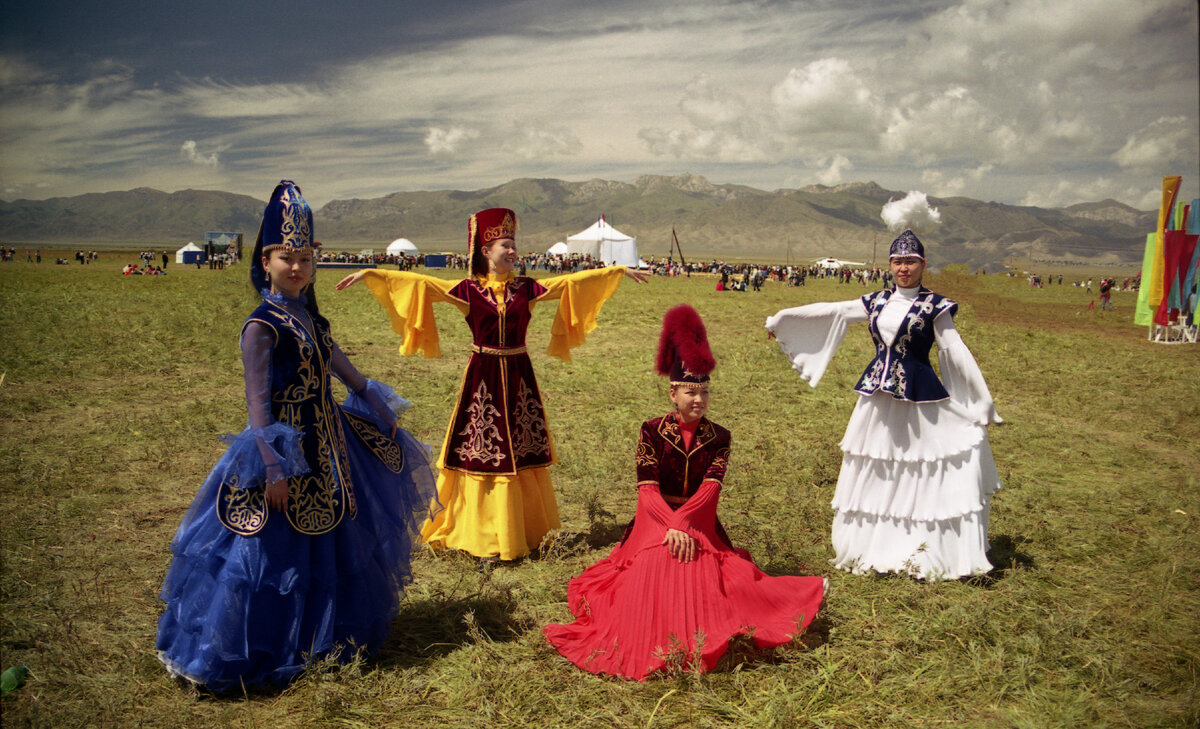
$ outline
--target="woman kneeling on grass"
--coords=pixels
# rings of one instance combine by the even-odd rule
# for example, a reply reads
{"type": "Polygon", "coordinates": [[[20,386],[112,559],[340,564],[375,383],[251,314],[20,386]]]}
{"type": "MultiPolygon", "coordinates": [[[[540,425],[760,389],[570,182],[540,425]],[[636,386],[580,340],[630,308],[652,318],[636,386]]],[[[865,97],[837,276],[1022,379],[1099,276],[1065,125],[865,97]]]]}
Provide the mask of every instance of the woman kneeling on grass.
{"type": "Polygon", "coordinates": [[[395,415],[408,405],[386,385],[363,378],[333,341],[328,321],[319,313],[313,290],[312,214],[298,187],[286,180],[276,187],[267,206],[251,263],[251,282],[264,300],[243,325],[241,341],[249,422],[207,478],[172,542],[173,559],[160,593],[167,606],[158,624],[158,654],[170,673],[217,692],[263,684],[283,684],[299,674],[310,661],[330,654],[347,661],[359,648],[374,654],[388,637],[403,585],[410,581],[409,560],[418,525],[427,517],[435,486],[425,447],[396,425],[395,415]],[[334,400],[330,376],[339,378],[351,392],[341,407],[334,400]]]}
{"type": "Polygon", "coordinates": [[[992,568],[986,556],[990,497],[1001,486],[987,437],[987,424],[1001,422],[977,364],[953,325],[956,303],[921,286],[925,263],[924,246],[909,229],[891,244],[889,259],[896,290],[881,290],[847,302],[811,304],[781,311],[766,320],[767,332],[776,339],[802,378],[815,388],[850,323],[867,320],[876,352],[857,384],[858,399],[840,446],[845,453],[832,504],[836,511],[832,531],[836,567],[853,572],[897,572],[935,581],[985,573],[992,568]],[[929,351],[936,340],[944,385],[930,365],[929,351]]]}
{"type": "Polygon", "coordinates": [[[760,649],[786,644],[807,629],[822,603],[824,588],[822,577],[768,577],[756,567],[747,551],[733,547],[717,516],[717,505],[730,454],[730,432],[705,418],[709,400],[709,373],[715,365],[698,312],[683,304],[666,314],[659,346],[657,371],[669,377],[673,413],[643,423],[636,453],[638,493],[637,512],[621,543],[606,557],[569,582],[568,605],[577,621],[569,625],[548,625],[543,632],[560,653],[584,670],[643,681],[653,672],[679,668],[704,672],[713,669],[735,635],[749,635],[760,649]]]}

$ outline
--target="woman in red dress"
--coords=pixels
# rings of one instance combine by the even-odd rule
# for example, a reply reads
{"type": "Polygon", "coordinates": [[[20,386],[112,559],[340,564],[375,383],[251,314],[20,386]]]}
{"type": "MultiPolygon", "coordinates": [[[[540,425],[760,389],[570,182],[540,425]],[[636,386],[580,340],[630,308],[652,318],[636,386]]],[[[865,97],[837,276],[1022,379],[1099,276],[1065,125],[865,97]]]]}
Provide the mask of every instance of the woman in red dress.
{"type": "Polygon", "coordinates": [[[705,672],[713,669],[735,635],[749,635],[760,649],[786,644],[805,631],[821,605],[824,589],[822,577],[771,577],[758,570],[746,550],[734,548],[716,516],[717,505],[730,455],[730,432],[704,417],[709,401],[709,373],[715,365],[698,312],[685,304],[667,312],[659,345],[658,372],[669,376],[672,413],[643,423],[636,454],[638,500],[635,518],[612,553],[569,582],[568,605],[577,621],[569,625],[548,625],[543,632],[560,653],[584,670],[643,681],[652,673],[674,667],[705,672]]]}

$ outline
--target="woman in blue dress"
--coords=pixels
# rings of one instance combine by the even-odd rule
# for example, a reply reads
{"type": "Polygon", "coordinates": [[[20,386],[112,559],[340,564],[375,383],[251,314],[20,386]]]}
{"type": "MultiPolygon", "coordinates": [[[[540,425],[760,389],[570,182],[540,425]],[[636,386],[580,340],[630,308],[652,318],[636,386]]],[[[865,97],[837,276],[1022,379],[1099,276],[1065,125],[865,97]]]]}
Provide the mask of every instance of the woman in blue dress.
{"type": "Polygon", "coordinates": [[[313,291],[312,212],[293,182],[283,180],[275,189],[266,208],[251,263],[251,282],[264,300],[246,321],[240,336],[250,425],[239,435],[225,438],[231,445],[206,480],[180,526],[171,547],[173,558],[160,595],[167,607],[159,622],[156,649],[168,672],[217,692],[263,684],[280,686],[299,674],[311,660],[331,655],[347,661],[360,649],[374,655],[389,635],[404,584],[410,581],[410,551],[436,493],[427,449],[396,424],[396,416],[409,405],[384,384],[363,378],[333,341],[328,321],[320,315],[313,291]],[[341,406],[333,398],[331,375],[343,381],[350,394],[341,406]]]}

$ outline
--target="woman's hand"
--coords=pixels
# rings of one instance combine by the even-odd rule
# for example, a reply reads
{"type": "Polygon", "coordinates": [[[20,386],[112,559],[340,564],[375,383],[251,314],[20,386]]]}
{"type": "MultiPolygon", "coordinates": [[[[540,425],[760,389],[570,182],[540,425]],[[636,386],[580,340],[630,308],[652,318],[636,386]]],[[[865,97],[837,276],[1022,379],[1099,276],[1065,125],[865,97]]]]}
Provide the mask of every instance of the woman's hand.
{"type": "Polygon", "coordinates": [[[269,507],[279,511],[283,511],[287,509],[289,492],[288,487],[288,482],[285,478],[266,485],[266,500],[269,507]]]}
{"type": "Polygon", "coordinates": [[[648,276],[633,268],[626,267],[624,273],[626,277],[631,279],[638,283],[646,283],[648,280],[648,276]]]}
{"type": "Polygon", "coordinates": [[[694,560],[698,549],[697,542],[685,532],[674,529],[668,529],[662,543],[668,547],[669,553],[681,563],[686,563],[694,560]]]}
{"type": "Polygon", "coordinates": [[[365,276],[365,271],[360,270],[346,277],[336,284],[336,290],[343,290],[359,282],[365,276]]]}

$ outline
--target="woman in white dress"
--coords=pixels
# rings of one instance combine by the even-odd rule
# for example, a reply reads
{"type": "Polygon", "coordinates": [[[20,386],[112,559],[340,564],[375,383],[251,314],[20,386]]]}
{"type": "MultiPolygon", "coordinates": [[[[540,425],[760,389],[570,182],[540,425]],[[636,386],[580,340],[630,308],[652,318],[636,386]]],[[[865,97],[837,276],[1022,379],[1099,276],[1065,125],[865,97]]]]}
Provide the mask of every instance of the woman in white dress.
{"type": "Polygon", "coordinates": [[[780,311],[765,322],[769,335],[776,339],[801,377],[815,388],[850,323],[867,321],[876,351],[854,390],[860,394],[841,444],[844,456],[832,504],[835,511],[832,536],[836,567],[856,573],[900,571],[925,580],[949,579],[985,573],[992,567],[986,556],[990,497],[1001,486],[988,441],[987,424],[1001,422],[977,364],[953,325],[956,303],[920,285],[925,266],[924,246],[908,229],[893,242],[888,255],[896,289],[878,291],[850,301],[812,304],[780,311]],[[930,365],[928,353],[936,340],[942,381],[930,365]]]}

